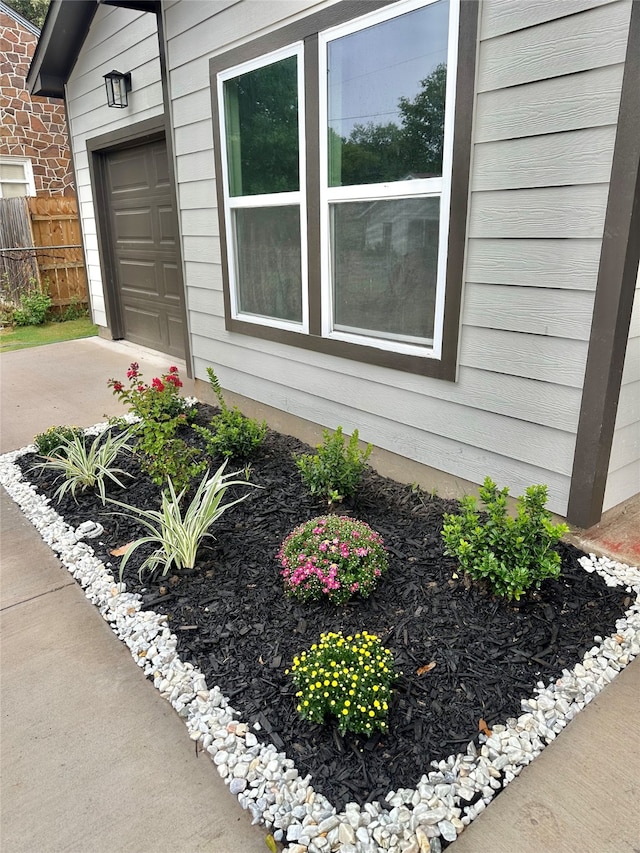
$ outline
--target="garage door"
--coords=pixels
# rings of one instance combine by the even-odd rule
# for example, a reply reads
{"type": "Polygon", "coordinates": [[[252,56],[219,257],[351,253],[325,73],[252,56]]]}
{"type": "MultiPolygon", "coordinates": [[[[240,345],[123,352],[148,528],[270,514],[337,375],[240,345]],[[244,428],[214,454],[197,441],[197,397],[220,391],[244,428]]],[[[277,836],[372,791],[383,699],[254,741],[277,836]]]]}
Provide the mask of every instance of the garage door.
{"type": "Polygon", "coordinates": [[[108,153],[105,161],[106,195],[109,211],[112,263],[115,281],[114,308],[119,313],[120,327],[127,340],[179,357],[184,357],[183,288],[178,268],[176,223],[172,202],[165,140],[108,153]]]}

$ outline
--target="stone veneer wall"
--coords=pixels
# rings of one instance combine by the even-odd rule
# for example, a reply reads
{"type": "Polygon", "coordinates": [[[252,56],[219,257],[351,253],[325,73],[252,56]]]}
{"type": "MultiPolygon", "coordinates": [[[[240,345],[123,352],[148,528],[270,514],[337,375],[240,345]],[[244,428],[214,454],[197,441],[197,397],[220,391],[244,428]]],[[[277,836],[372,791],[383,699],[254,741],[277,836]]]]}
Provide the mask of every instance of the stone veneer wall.
{"type": "Polygon", "coordinates": [[[29,67],[38,39],[8,14],[0,11],[0,155],[26,157],[32,161],[35,185],[37,195],[74,195],[75,191],[66,126],[64,103],[56,99],[31,96],[26,87],[26,79],[29,67]]]}

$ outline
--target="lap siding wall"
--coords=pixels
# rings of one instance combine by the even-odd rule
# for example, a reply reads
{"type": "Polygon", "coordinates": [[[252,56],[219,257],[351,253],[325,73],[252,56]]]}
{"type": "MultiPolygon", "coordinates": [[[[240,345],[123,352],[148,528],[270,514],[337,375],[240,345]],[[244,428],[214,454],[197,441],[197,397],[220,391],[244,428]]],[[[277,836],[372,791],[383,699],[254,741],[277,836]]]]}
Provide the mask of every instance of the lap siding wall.
{"type": "Polygon", "coordinates": [[[185,3],[180,0],[164,8],[186,275],[195,375],[206,380],[206,366],[213,364],[225,388],[329,427],[358,428],[364,440],[460,477],[479,482],[488,474],[518,494],[535,481],[549,484],[551,509],[563,514],[566,508],[607,197],[631,4],[629,0],[532,3],[484,1],[481,18],[468,243],[458,382],[450,383],[401,373],[226,332],[223,319],[222,278],[213,164],[208,58],[327,5],[301,0],[276,3],[185,3]]]}
{"type": "MultiPolygon", "coordinates": [[[[223,387],[328,427],[358,428],[364,440],[464,479],[480,482],[488,474],[518,495],[531,483],[548,483],[552,510],[566,512],[603,229],[632,0],[486,0],[481,4],[471,180],[458,378],[455,383],[420,377],[225,331],[209,75],[209,58],[331,4],[317,0],[282,0],[273,4],[248,0],[164,1],[162,6],[184,272],[195,376],[206,381],[206,366],[214,365],[223,387]]],[[[106,325],[86,139],[164,113],[155,15],[100,5],[68,84],[68,106],[95,320],[106,325]],[[129,110],[106,108],[102,75],[113,67],[132,72],[134,84],[129,110]]],[[[637,425],[638,378],[632,360],[639,337],[637,305],[610,468],[611,483],[606,500],[615,502],[635,473],[633,427],[637,425]]]]}

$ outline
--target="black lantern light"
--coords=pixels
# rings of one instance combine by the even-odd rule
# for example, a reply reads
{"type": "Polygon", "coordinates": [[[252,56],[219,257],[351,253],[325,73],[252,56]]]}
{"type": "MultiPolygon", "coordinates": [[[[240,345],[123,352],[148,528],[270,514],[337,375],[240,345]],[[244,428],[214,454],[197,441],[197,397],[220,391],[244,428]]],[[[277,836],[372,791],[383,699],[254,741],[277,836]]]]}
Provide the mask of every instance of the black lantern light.
{"type": "Polygon", "coordinates": [[[131,90],[131,73],[123,73],[113,70],[104,76],[107,94],[107,102],[109,107],[120,108],[124,108],[128,106],[128,94],[131,90]]]}

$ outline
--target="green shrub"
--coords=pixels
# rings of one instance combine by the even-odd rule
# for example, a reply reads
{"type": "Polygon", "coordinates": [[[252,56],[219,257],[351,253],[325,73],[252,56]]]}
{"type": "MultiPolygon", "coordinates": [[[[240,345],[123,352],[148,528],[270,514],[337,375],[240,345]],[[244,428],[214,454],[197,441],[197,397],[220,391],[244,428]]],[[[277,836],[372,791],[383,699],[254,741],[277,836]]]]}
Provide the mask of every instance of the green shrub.
{"type": "Polygon", "coordinates": [[[525,495],[518,498],[516,518],[507,515],[508,487],[498,491],[496,484],[488,477],[478,492],[486,508],[486,518],[481,518],[475,498],[468,496],[461,501],[462,512],[458,514],[445,514],[442,533],[446,553],[457,558],[461,567],[473,579],[486,581],[495,595],[517,600],[531,588],[538,589],[545,578],[559,578],[561,558],[553,547],[568,530],[567,524],[553,525],[550,513],[545,508],[547,497],[547,486],[533,485],[526,489],[525,495]]]}
{"type": "Polygon", "coordinates": [[[382,537],[364,522],[347,517],[330,515],[312,519],[293,530],[284,541],[277,555],[281,565],[287,594],[303,601],[316,600],[325,597],[337,604],[342,604],[356,594],[367,597],[375,587],[378,579],[387,569],[387,560],[382,537]]]}
{"type": "Polygon", "coordinates": [[[366,461],[372,452],[372,445],[368,444],[364,451],[358,447],[358,429],[354,431],[346,447],[341,425],[332,435],[328,430],[323,430],[323,443],[318,445],[316,454],[303,454],[295,458],[295,463],[302,476],[303,481],[312,495],[325,494],[330,504],[336,503],[355,494],[366,466],[366,461]]]}
{"type": "Polygon", "coordinates": [[[163,487],[169,477],[173,482],[176,489],[187,488],[197,476],[203,473],[207,466],[206,460],[201,459],[201,451],[197,448],[188,446],[184,440],[179,437],[172,437],[172,429],[166,422],[155,427],[147,421],[138,434],[135,450],[139,457],[140,464],[156,485],[163,487]]]}
{"type": "Polygon", "coordinates": [[[211,477],[208,471],[200,483],[192,500],[183,517],[179,504],[185,493],[185,488],[177,495],[172,479],[168,478],[168,489],[163,492],[161,510],[144,510],[116,501],[109,501],[129,512],[120,514],[135,517],[147,531],[146,535],[132,543],[124,554],[120,568],[120,580],[129,559],[136,549],[147,542],[160,545],[140,566],[140,576],[145,569],[153,570],[163,564],[163,577],[172,565],[178,570],[185,568],[194,568],[198,548],[202,540],[211,534],[208,529],[229,508],[247,498],[248,493],[225,504],[221,503],[228,488],[235,485],[257,486],[242,480],[230,479],[238,474],[224,474],[226,460],[211,477]]]}
{"type": "Polygon", "coordinates": [[[67,322],[80,319],[88,316],[88,310],[87,305],[81,302],[77,296],[72,296],[68,305],[52,318],[57,322],[67,322]]]}
{"type": "Polygon", "coordinates": [[[87,445],[84,435],[75,435],[69,439],[65,439],[57,455],[51,456],[45,463],[39,463],[34,467],[61,471],[64,481],[55,494],[59,502],[68,490],[75,499],[77,489],[83,491],[97,486],[103,505],[106,499],[106,480],[110,480],[119,486],[125,488],[117,474],[129,475],[121,469],[113,467],[118,454],[132,449],[129,443],[130,434],[126,432],[116,437],[111,432],[107,432],[95,438],[91,445],[87,445]]]}
{"type": "Polygon", "coordinates": [[[83,428],[71,426],[52,426],[44,432],[36,435],[34,439],[34,443],[37,449],[39,455],[47,457],[55,455],[64,450],[65,446],[76,436],[84,436],[83,428]]]}
{"type": "Polygon", "coordinates": [[[207,370],[211,386],[217,398],[221,409],[220,413],[212,418],[210,428],[197,426],[193,427],[205,440],[207,452],[212,456],[221,455],[227,458],[234,457],[238,459],[245,459],[263,443],[267,430],[267,425],[265,421],[259,422],[243,415],[237,407],[229,408],[225,402],[219,382],[212,368],[208,366],[207,370]]]}
{"type": "Polygon", "coordinates": [[[39,290],[33,280],[30,289],[21,295],[19,306],[13,311],[13,324],[19,326],[42,325],[45,321],[52,304],[52,301],[46,289],[39,290]]]}
{"type": "Polygon", "coordinates": [[[386,720],[391,700],[391,685],[400,673],[395,673],[393,657],[389,649],[384,648],[376,636],[365,631],[344,638],[341,632],[322,633],[318,643],[294,658],[290,671],[296,688],[297,710],[302,717],[316,723],[323,723],[327,715],[335,716],[339,730],[343,735],[348,731],[370,735],[375,730],[387,730],[386,720]]]}

